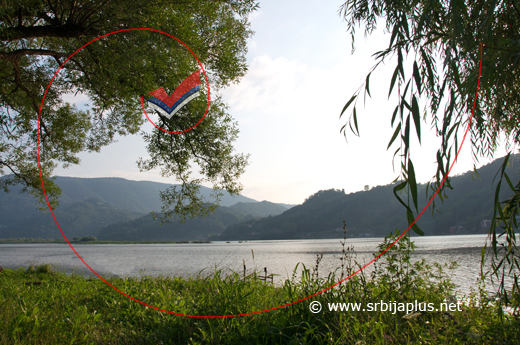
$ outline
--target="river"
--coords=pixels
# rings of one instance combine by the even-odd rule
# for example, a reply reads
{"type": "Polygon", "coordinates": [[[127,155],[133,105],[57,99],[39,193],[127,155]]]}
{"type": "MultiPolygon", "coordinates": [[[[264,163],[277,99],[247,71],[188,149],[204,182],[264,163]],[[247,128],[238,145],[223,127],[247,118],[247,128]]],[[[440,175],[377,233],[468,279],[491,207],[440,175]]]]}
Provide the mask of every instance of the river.
{"type": "MultiPolygon", "coordinates": [[[[312,269],[316,264],[316,255],[324,254],[319,266],[322,277],[341,265],[342,248],[341,239],[331,239],[315,240],[306,240],[229,242],[217,242],[202,244],[139,244],[119,245],[107,244],[73,245],[77,252],[92,269],[102,276],[130,276],[149,275],[180,276],[184,277],[195,276],[198,272],[210,273],[217,269],[242,273],[244,262],[249,274],[252,270],[263,271],[266,266],[268,274],[276,274],[276,282],[291,277],[294,269],[299,262],[312,269]]],[[[417,247],[413,255],[413,260],[419,260],[423,258],[443,264],[455,261],[460,265],[452,273],[452,280],[459,286],[457,291],[468,294],[477,281],[480,271],[481,249],[486,239],[486,235],[455,235],[444,236],[411,237],[417,247]]],[[[50,264],[57,265],[59,270],[87,275],[92,273],[67,244],[0,244],[0,266],[7,268],[27,267],[32,264],[50,264]]],[[[370,261],[382,238],[347,239],[347,245],[354,247],[357,261],[362,264],[370,261]]]]}

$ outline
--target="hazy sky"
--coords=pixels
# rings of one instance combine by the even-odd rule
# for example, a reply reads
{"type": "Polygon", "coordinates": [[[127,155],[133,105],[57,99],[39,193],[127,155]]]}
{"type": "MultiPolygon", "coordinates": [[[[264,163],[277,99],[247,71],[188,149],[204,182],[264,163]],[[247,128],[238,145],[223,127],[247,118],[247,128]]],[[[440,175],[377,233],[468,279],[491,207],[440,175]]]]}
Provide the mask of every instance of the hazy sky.
{"type": "MultiPolygon", "coordinates": [[[[390,119],[395,103],[387,100],[389,81],[395,65],[391,60],[371,77],[372,98],[367,99],[365,108],[358,102],[360,138],[348,135],[348,144],[339,130],[347,118],[340,120],[339,115],[345,103],[361,84],[374,61],[371,55],[387,46],[386,36],[381,31],[365,39],[362,27],[358,31],[355,54],[351,55],[351,41],[345,22],[337,15],[342,1],[291,1],[261,1],[259,10],[250,17],[255,34],[249,41],[248,63],[249,71],[239,84],[224,90],[223,97],[230,107],[230,112],[239,123],[240,136],[235,146],[237,151],[251,154],[250,163],[240,181],[244,186],[243,195],[259,200],[296,204],[302,203],[305,198],[321,189],[339,188],[348,193],[362,190],[364,185],[374,186],[387,184],[393,181],[399,172],[392,169],[392,150],[387,151],[386,146],[393,132],[390,126],[390,119]]],[[[140,173],[135,163],[138,158],[147,156],[144,142],[137,136],[129,136],[103,149],[100,154],[81,154],[82,164],[66,169],[57,169],[55,174],[65,176],[90,177],[116,176],[134,180],[147,180],[170,183],[176,183],[171,179],[162,178],[158,172],[140,173]]],[[[417,145],[411,152],[419,182],[428,182],[435,170],[435,157],[438,141],[431,132],[425,131],[428,125],[423,125],[422,146],[417,145]]],[[[473,168],[469,145],[465,145],[451,175],[461,173],[473,168]]],[[[489,161],[481,158],[479,166],[489,161]]],[[[500,151],[497,157],[505,155],[505,151],[500,151]]]]}

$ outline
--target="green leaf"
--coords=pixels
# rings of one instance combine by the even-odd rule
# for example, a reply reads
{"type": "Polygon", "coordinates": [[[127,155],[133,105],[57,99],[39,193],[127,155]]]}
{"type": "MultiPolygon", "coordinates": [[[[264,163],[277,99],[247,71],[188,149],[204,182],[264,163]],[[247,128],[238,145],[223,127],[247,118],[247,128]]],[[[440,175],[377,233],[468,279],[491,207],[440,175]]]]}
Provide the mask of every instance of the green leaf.
{"type": "Polygon", "coordinates": [[[428,77],[428,81],[430,89],[433,89],[435,85],[435,77],[433,69],[431,62],[430,56],[426,53],[422,47],[421,48],[421,57],[425,63],[426,65],[427,73],[428,77]]]}
{"type": "Polygon", "coordinates": [[[401,129],[401,123],[399,123],[387,147],[387,151],[389,148],[395,140],[401,129]]]}
{"type": "Polygon", "coordinates": [[[365,85],[365,89],[370,97],[371,97],[370,91],[369,88],[369,82],[371,73],[369,73],[366,78],[365,85]]]}
{"type": "Polygon", "coordinates": [[[481,274],[484,278],[484,265],[486,258],[487,246],[487,242],[486,240],[486,245],[483,246],[481,252],[481,274]]]}
{"type": "Polygon", "coordinates": [[[402,148],[398,147],[394,153],[393,158],[394,161],[395,157],[400,150],[402,148]]]}
{"type": "Polygon", "coordinates": [[[418,210],[418,195],[416,177],[413,164],[412,163],[411,159],[409,159],[408,162],[408,180],[413,201],[413,202],[417,212],[418,210]]]}
{"type": "Polygon", "coordinates": [[[403,93],[401,94],[403,95],[402,99],[403,101],[405,96],[407,93],[408,89],[410,85],[411,79],[407,82],[407,83],[403,93]]]}
{"type": "MultiPolygon", "coordinates": [[[[450,130],[447,135],[446,138],[448,140],[454,132],[455,130],[459,128],[460,122],[457,122],[450,130]]],[[[458,145],[456,145],[454,146],[458,147],[458,145]]]]}
{"type": "Polygon", "coordinates": [[[421,132],[420,125],[421,121],[419,107],[418,102],[415,95],[413,95],[412,102],[412,113],[417,135],[419,140],[419,143],[421,143],[421,132]]]}
{"type": "Polygon", "coordinates": [[[413,224],[411,227],[412,230],[419,235],[424,236],[424,233],[415,222],[414,224],[415,219],[412,212],[408,207],[407,210],[407,214],[408,224],[413,224]]]}
{"type": "Polygon", "coordinates": [[[393,127],[394,122],[396,118],[397,113],[399,108],[399,106],[398,104],[395,108],[395,109],[392,116],[391,125],[393,127]]]}
{"type": "Polygon", "coordinates": [[[398,25],[394,25],[394,26],[391,37],[389,48],[391,48],[393,45],[393,43],[398,33],[399,29],[400,26],[398,25]]]}
{"type": "Polygon", "coordinates": [[[508,175],[506,174],[508,173],[504,173],[504,176],[508,185],[512,191],[515,191],[515,189],[508,175]]]}
{"type": "Polygon", "coordinates": [[[413,68],[413,77],[414,77],[418,92],[421,93],[421,78],[417,63],[418,62],[414,61],[413,68]]]}
{"type": "Polygon", "coordinates": [[[357,120],[357,115],[356,108],[354,108],[353,113],[353,118],[355,129],[356,130],[355,134],[359,136],[359,132],[357,120]]]}
{"type": "Polygon", "coordinates": [[[340,117],[341,118],[343,114],[350,105],[355,99],[357,97],[356,93],[355,95],[353,95],[343,108],[341,112],[340,117]]]}
{"type": "Polygon", "coordinates": [[[443,177],[445,176],[445,172],[444,165],[441,154],[441,152],[439,149],[437,152],[437,159],[438,169],[441,173],[443,177]]]}
{"type": "Polygon", "coordinates": [[[399,66],[396,66],[396,67],[393,74],[391,81],[389,92],[388,94],[388,98],[389,98],[391,94],[395,84],[398,74],[399,70],[399,66]]]}
{"type": "Polygon", "coordinates": [[[402,50],[399,46],[398,51],[398,67],[402,78],[404,79],[405,77],[403,63],[403,57],[402,50]]]}
{"type": "Polygon", "coordinates": [[[410,116],[407,116],[406,122],[405,123],[405,127],[403,141],[405,148],[405,156],[407,155],[410,145],[409,146],[409,141],[410,123],[410,116]]]}
{"type": "Polygon", "coordinates": [[[393,191],[394,195],[398,200],[401,204],[407,208],[409,208],[403,200],[397,195],[399,194],[396,193],[405,188],[408,183],[405,179],[403,182],[402,182],[398,185],[393,188],[393,191]]]}
{"type": "Polygon", "coordinates": [[[473,173],[475,173],[478,178],[481,179],[479,174],[476,168],[476,166],[474,163],[473,168],[473,173]]]}
{"type": "Polygon", "coordinates": [[[407,101],[403,98],[402,100],[402,104],[410,111],[412,111],[412,108],[407,101]]]}

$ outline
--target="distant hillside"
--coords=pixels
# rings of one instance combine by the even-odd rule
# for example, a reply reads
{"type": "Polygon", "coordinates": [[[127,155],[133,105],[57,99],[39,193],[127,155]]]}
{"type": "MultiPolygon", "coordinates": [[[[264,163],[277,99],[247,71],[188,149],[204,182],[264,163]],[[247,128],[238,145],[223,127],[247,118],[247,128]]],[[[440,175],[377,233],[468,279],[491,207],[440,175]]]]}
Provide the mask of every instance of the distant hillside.
{"type": "MultiPolygon", "coordinates": [[[[61,187],[60,206],[56,209],[58,222],[66,229],[63,225],[65,221],[64,217],[81,219],[86,224],[97,224],[91,231],[96,231],[113,223],[133,219],[153,211],[160,211],[162,203],[158,193],[168,188],[169,184],[146,181],[133,181],[120,178],[88,178],[56,177],[56,183],[61,187]],[[79,206],[87,200],[97,200],[108,205],[101,207],[94,207],[92,202],[79,206]],[[106,212],[109,208],[118,216],[112,217],[106,217],[106,212]],[[80,207],[85,207],[89,210],[87,218],[83,212],[80,207]],[[73,213],[75,208],[78,213],[73,213]]],[[[38,207],[48,208],[46,205],[37,204],[34,197],[26,193],[19,193],[20,187],[14,186],[8,194],[0,190],[0,238],[17,237],[34,237],[34,234],[39,233],[43,236],[54,222],[50,214],[40,211],[38,207]]],[[[221,206],[230,206],[239,202],[256,202],[258,201],[242,196],[231,196],[225,192],[221,199],[221,206]]],[[[211,188],[201,187],[201,194],[210,201],[211,188]]],[[[83,234],[83,230],[79,230],[81,225],[72,226],[83,234]]],[[[54,224],[55,231],[59,231],[54,224]]],[[[91,232],[84,235],[93,235],[91,232]]]]}
{"type": "MultiPolygon", "coordinates": [[[[88,236],[98,232],[102,228],[111,223],[132,220],[141,216],[144,214],[117,208],[108,203],[96,198],[92,198],[81,202],[74,203],[65,207],[60,208],[55,211],[55,215],[61,228],[68,238],[88,236]]],[[[14,238],[18,237],[35,238],[61,238],[62,236],[50,212],[37,214],[37,215],[20,222],[13,226],[1,229],[0,238],[14,238]]]]}
{"type": "Polygon", "coordinates": [[[269,202],[264,200],[265,201],[253,203],[247,202],[240,202],[233,205],[230,208],[242,213],[246,215],[250,215],[254,217],[265,217],[271,215],[277,215],[282,213],[288,209],[288,207],[278,204],[269,202]]]}
{"type": "MultiPolygon", "coordinates": [[[[56,180],[62,188],[61,205],[56,212],[56,217],[67,236],[78,237],[94,235],[104,240],[195,240],[199,239],[220,240],[249,240],[315,238],[336,238],[344,236],[342,226],[345,221],[348,236],[385,236],[396,228],[405,229],[407,224],[404,210],[392,193],[393,185],[374,187],[368,191],[346,194],[342,191],[333,189],[318,192],[311,196],[301,205],[290,207],[265,201],[260,202],[244,197],[222,197],[222,206],[209,216],[180,223],[175,219],[161,226],[148,212],[160,210],[159,191],[168,188],[167,184],[131,181],[118,178],[86,179],[61,177],[56,180]]],[[[428,209],[417,223],[427,235],[438,235],[454,233],[471,233],[488,232],[489,224],[483,221],[492,217],[495,186],[492,182],[502,162],[503,157],[479,169],[479,177],[471,172],[451,178],[452,190],[448,190],[444,203],[437,202],[437,208],[434,215],[428,209]]],[[[19,237],[32,237],[53,238],[61,236],[50,215],[37,210],[34,199],[30,195],[17,194],[15,189],[11,194],[0,193],[0,238],[19,237]]],[[[520,156],[516,155],[507,171],[514,184],[520,178],[520,156]]],[[[419,185],[420,209],[426,204],[425,185],[419,185]]],[[[212,189],[202,187],[203,195],[208,196],[212,189]]],[[[502,194],[501,200],[508,195],[502,194]]]]}
{"type": "Polygon", "coordinates": [[[291,204],[279,203],[277,204],[285,207],[288,209],[292,208],[293,207],[298,205],[296,204],[291,204]]]}
{"type": "MultiPolygon", "coordinates": [[[[346,224],[348,236],[384,236],[397,228],[402,229],[408,227],[404,209],[393,195],[393,185],[375,187],[368,191],[346,194],[340,190],[330,190],[320,191],[309,197],[302,205],[298,205],[277,216],[247,221],[228,226],[219,236],[211,236],[213,240],[294,239],[299,238],[335,238],[343,236],[343,220],[346,224]]],[[[480,179],[470,172],[452,178],[451,182],[454,189],[447,192],[448,197],[443,204],[437,202],[438,210],[434,215],[428,209],[417,223],[427,235],[437,235],[453,233],[487,232],[489,228],[481,228],[482,221],[492,217],[495,186],[491,182],[503,161],[502,157],[479,169],[480,179]]],[[[516,183],[520,173],[520,163],[518,154],[513,161],[513,166],[507,169],[509,175],[516,183]]],[[[421,210],[426,204],[425,185],[419,185],[421,210]]]]}
{"type": "Polygon", "coordinates": [[[154,220],[151,214],[131,221],[112,224],[101,230],[95,235],[100,240],[143,241],[172,241],[195,240],[206,240],[208,236],[218,234],[224,230],[227,226],[243,221],[260,217],[279,214],[287,210],[285,207],[265,201],[254,203],[247,203],[241,202],[229,207],[220,207],[213,213],[206,217],[188,220],[184,223],[179,223],[177,219],[172,219],[170,223],[166,223],[161,225],[159,220],[154,220]]]}

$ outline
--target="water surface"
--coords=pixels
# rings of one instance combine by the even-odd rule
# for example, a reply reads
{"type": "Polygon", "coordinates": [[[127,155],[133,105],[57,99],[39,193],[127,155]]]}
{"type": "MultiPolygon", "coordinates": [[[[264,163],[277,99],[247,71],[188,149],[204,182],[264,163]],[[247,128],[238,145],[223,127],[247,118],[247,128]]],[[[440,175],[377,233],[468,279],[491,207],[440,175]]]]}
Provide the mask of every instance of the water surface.
{"type": "MultiPolygon", "coordinates": [[[[269,274],[277,274],[278,281],[292,276],[295,267],[299,262],[312,269],[316,264],[317,255],[324,254],[319,266],[320,275],[324,276],[341,265],[342,248],[341,239],[324,239],[320,240],[250,241],[241,243],[234,241],[230,243],[218,242],[203,244],[138,244],[116,245],[110,244],[88,245],[74,245],[74,249],[92,269],[102,276],[122,276],[157,275],[187,277],[196,275],[200,272],[213,272],[215,268],[242,273],[244,262],[249,274],[253,270],[263,271],[266,266],[269,274]]],[[[459,285],[459,292],[468,293],[475,284],[480,272],[480,261],[481,249],[486,239],[486,235],[460,235],[456,236],[442,236],[412,237],[417,247],[412,260],[419,260],[423,258],[441,263],[457,262],[459,266],[453,273],[452,280],[459,285]]],[[[0,244],[0,265],[9,268],[27,267],[32,264],[58,264],[60,270],[88,275],[93,273],[81,261],[67,244],[0,244]]],[[[354,246],[357,261],[362,264],[370,261],[382,238],[347,239],[347,245],[354,246]]]]}

